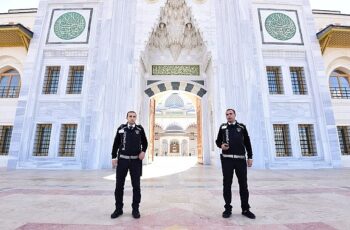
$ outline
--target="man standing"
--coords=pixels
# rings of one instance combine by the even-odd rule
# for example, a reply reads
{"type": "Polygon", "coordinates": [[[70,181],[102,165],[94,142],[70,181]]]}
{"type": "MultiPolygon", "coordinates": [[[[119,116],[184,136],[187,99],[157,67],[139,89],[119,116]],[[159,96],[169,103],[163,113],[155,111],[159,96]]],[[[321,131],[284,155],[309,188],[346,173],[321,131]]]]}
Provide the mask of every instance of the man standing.
{"type": "Polygon", "coordinates": [[[113,146],[112,155],[112,163],[113,167],[116,167],[116,177],[115,200],[116,209],[111,215],[112,219],[116,218],[123,214],[123,199],[125,179],[127,174],[129,170],[133,189],[132,210],[132,216],[135,218],[140,218],[139,205],[141,199],[140,180],[142,172],[142,164],[148,144],[143,127],[140,125],[136,125],[135,122],[137,117],[135,111],[129,111],[127,114],[127,123],[120,126],[117,130],[113,146]]]}
{"type": "Polygon", "coordinates": [[[225,202],[225,210],[222,215],[225,218],[231,217],[232,211],[231,201],[232,197],[231,187],[234,171],[238,179],[240,196],[241,201],[242,215],[243,215],[251,219],[255,219],[255,215],[249,210],[250,206],[248,202],[249,196],[247,181],[247,166],[251,167],[253,162],[252,157],[252,150],[249,136],[246,128],[243,124],[239,123],[235,120],[236,114],[234,109],[226,109],[226,115],[227,123],[222,124],[220,127],[216,142],[217,146],[222,149],[221,160],[223,176],[223,195],[225,202]],[[247,151],[248,160],[246,160],[245,152],[247,151]]]}

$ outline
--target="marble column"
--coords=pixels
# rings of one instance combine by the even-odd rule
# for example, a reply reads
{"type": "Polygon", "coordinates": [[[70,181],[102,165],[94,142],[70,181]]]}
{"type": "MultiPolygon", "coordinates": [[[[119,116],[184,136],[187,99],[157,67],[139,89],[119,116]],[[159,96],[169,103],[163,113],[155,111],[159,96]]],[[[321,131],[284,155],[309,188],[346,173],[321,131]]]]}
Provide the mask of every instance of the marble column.
{"type": "Polygon", "coordinates": [[[213,103],[216,114],[215,122],[217,127],[225,121],[225,110],[228,108],[234,108],[237,113],[237,120],[247,125],[248,130],[249,130],[254,152],[255,166],[261,168],[265,168],[264,155],[267,151],[266,135],[264,131],[264,120],[261,116],[263,113],[261,90],[259,86],[259,78],[262,73],[258,73],[259,66],[257,54],[257,44],[255,38],[254,29],[250,12],[252,5],[251,0],[216,0],[216,7],[217,37],[218,44],[217,45],[218,58],[214,64],[216,67],[216,75],[217,85],[213,103]]]}
{"type": "Polygon", "coordinates": [[[110,8],[106,7],[104,12],[103,31],[101,31],[101,38],[99,42],[99,47],[97,68],[95,76],[97,85],[92,85],[95,89],[90,96],[91,102],[88,110],[91,111],[90,147],[88,150],[88,159],[87,168],[107,168],[111,167],[111,151],[115,133],[120,124],[126,122],[126,113],[130,110],[138,111],[133,106],[136,99],[135,93],[133,87],[136,83],[133,77],[133,60],[135,36],[136,1],[122,0],[117,1],[105,1],[110,8]]]}

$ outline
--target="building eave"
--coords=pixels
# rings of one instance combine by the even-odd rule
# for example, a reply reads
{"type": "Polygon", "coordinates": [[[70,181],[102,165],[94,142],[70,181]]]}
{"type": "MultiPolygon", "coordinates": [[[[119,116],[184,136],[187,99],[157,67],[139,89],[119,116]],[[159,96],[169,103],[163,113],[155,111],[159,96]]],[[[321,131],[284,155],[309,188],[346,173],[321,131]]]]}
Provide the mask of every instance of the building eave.
{"type": "Polygon", "coordinates": [[[350,26],[329,25],[325,28],[316,34],[319,41],[321,48],[322,55],[325,52],[326,48],[350,48],[350,26]]]}
{"type": "Polygon", "coordinates": [[[27,51],[28,50],[30,42],[33,36],[33,32],[21,24],[6,24],[4,25],[0,25],[0,47],[25,47],[27,51]]]}

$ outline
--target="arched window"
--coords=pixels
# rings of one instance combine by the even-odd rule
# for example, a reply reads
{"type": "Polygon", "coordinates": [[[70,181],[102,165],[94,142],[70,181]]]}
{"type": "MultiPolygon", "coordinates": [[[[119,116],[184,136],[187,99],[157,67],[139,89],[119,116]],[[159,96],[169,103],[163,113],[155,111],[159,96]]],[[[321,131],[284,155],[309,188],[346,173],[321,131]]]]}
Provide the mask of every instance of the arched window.
{"type": "Polygon", "coordinates": [[[18,98],[20,89],[20,77],[19,73],[15,70],[13,69],[11,69],[3,73],[0,73],[0,98],[18,98]]]}
{"type": "Polygon", "coordinates": [[[350,79],[349,75],[348,75],[341,71],[337,70],[336,70],[332,72],[332,73],[329,80],[331,94],[332,98],[350,99],[350,88],[349,79],[350,79]]]}

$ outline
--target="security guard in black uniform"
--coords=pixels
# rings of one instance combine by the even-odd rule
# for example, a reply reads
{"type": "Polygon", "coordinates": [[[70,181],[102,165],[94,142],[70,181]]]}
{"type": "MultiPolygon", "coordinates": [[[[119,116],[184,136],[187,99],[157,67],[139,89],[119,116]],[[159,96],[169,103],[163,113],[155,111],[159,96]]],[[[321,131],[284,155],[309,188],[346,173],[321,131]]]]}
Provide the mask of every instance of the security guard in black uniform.
{"type": "Polygon", "coordinates": [[[127,114],[127,124],[122,124],[117,130],[113,146],[112,155],[112,163],[113,167],[116,167],[116,178],[115,201],[116,210],[111,214],[111,218],[116,218],[123,214],[123,199],[125,179],[129,170],[133,189],[132,212],[132,216],[135,218],[140,218],[139,205],[141,199],[140,180],[142,173],[142,160],[144,159],[148,144],[146,136],[143,127],[135,124],[136,118],[136,113],[130,110],[127,114]]]}
{"type": "Polygon", "coordinates": [[[240,196],[241,201],[242,215],[255,220],[255,215],[249,210],[250,206],[248,202],[249,196],[247,181],[247,166],[252,167],[252,149],[250,139],[246,128],[243,124],[239,123],[235,120],[236,114],[234,109],[227,109],[226,112],[227,123],[222,124],[220,127],[216,142],[217,146],[222,149],[221,159],[223,176],[223,195],[225,202],[225,210],[222,215],[225,218],[231,217],[232,212],[232,208],[231,204],[232,194],[231,188],[234,170],[238,179],[240,196]],[[246,160],[246,153],[247,151],[248,160],[246,160]]]}

